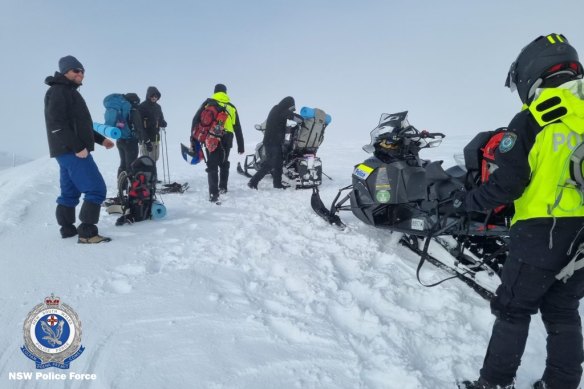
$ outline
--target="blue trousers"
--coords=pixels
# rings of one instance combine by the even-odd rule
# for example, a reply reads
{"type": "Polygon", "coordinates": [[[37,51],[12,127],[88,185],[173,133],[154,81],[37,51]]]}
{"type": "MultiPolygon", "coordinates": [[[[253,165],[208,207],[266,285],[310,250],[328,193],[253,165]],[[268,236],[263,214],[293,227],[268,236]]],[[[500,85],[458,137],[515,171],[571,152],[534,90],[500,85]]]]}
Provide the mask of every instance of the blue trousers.
{"type": "Polygon", "coordinates": [[[64,206],[74,208],[79,203],[81,194],[84,193],[84,201],[86,201],[100,205],[105,200],[106,194],[106,184],[91,154],[84,158],[79,158],[72,152],[55,157],[60,167],[60,187],[61,191],[60,195],[57,199],[57,203],[64,206]]]}

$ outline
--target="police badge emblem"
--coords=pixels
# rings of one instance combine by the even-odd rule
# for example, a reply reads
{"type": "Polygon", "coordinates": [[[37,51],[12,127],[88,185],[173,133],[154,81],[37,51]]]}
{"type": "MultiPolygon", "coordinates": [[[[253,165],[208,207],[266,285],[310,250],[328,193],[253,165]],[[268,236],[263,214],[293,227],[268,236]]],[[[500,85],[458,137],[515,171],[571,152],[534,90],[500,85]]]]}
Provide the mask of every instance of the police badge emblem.
{"type": "Polygon", "coordinates": [[[44,369],[50,367],[55,367],[68,370],[70,362],[80,356],[84,349],[81,343],[81,323],[75,311],[69,306],[60,302],[60,298],[52,295],[44,299],[44,303],[38,304],[28,315],[24,323],[24,345],[20,350],[30,359],[36,362],[36,369],[44,369]]]}
{"type": "Polygon", "coordinates": [[[502,138],[499,145],[499,150],[501,153],[505,153],[509,151],[513,148],[515,144],[517,139],[517,135],[514,133],[510,132],[506,132],[504,136],[502,138]]]}

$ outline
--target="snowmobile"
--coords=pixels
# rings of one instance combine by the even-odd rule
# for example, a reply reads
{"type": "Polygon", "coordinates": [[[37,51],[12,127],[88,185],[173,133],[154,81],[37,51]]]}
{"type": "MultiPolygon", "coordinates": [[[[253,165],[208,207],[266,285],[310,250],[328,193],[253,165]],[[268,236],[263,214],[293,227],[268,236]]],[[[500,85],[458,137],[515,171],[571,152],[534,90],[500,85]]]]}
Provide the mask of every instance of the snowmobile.
{"type": "Polygon", "coordinates": [[[318,188],[313,189],[311,204],[314,211],[328,222],[342,229],[346,227],[338,215],[339,211],[350,210],[360,220],[369,225],[402,234],[399,240],[401,244],[420,256],[420,260],[416,273],[419,282],[426,286],[434,286],[446,280],[427,285],[420,280],[420,269],[426,260],[450,273],[452,278],[458,277],[487,299],[491,298],[500,282],[499,276],[508,251],[510,221],[513,214],[513,206],[503,206],[485,213],[476,212],[466,213],[455,208],[453,193],[462,188],[469,190],[482,184],[496,167],[494,163],[494,150],[502,135],[502,130],[480,132],[464,149],[464,161],[447,169],[442,168],[442,161],[421,160],[419,154],[422,149],[438,146],[446,135],[418,130],[408,122],[406,111],[393,114],[382,114],[378,125],[371,132],[371,142],[362,148],[373,156],[355,166],[352,176],[352,184],[339,190],[330,207],[326,207],[321,200],[318,188]]]}
{"type": "MultiPolygon", "coordinates": [[[[284,185],[297,189],[312,188],[321,185],[323,176],[321,159],[315,155],[323,141],[325,128],[330,124],[331,116],[316,108],[301,107],[300,115],[305,120],[292,126],[287,126],[283,150],[284,162],[282,180],[284,185]]],[[[266,159],[265,149],[261,141],[255,148],[255,153],[246,156],[243,167],[238,162],[237,172],[251,179],[250,170],[259,170],[266,159]]],[[[257,130],[262,132],[266,130],[266,121],[255,126],[257,130]]]]}

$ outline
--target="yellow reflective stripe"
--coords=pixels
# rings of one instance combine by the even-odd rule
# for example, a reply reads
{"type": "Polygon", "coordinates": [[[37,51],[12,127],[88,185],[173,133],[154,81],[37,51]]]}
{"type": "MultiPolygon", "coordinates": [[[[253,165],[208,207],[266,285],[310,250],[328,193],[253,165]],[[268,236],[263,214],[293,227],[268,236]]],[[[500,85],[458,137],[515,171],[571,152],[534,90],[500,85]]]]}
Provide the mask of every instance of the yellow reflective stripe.
{"type": "Polygon", "coordinates": [[[556,43],[552,35],[548,35],[547,37],[548,41],[552,44],[555,44],[556,43]]]}
{"type": "Polygon", "coordinates": [[[365,172],[370,174],[370,173],[375,169],[363,164],[359,164],[358,169],[359,169],[365,172]]]}
{"type": "Polygon", "coordinates": [[[557,34],[556,33],[556,37],[558,41],[563,42],[564,42],[563,38],[559,35],[557,34]]]}

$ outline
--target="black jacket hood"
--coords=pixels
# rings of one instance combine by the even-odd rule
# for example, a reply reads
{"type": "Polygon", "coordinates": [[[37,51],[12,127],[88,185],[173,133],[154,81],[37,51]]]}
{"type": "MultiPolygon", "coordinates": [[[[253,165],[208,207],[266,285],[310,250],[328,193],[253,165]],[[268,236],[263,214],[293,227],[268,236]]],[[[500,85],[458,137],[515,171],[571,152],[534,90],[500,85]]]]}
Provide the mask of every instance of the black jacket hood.
{"type": "Polygon", "coordinates": [[[62,74],[58,72],[54,72],[56,73],[52,76],[47,76],[45,79],[45,84],[51,86],[59,84],[73,87],[77,88],[82,85],[80,84],[76,84],[71,81],[68,79],[62,74]]]}
{"type": "Polygon", "coordinates": [[[151,96],[156,95],[160,101],[161,95],[161,94],[157,88],[153,86],[149,86],[147,90],[146,97],[145,101],[148,101],[151,96]]]}
{"type": "Polygon", "coordinates": [[[283,109],[288,109],[291,107],[295,106],[295,101],[293,97],[289,96],[287,96],[278,103],[278,106],[283,109]]]}

